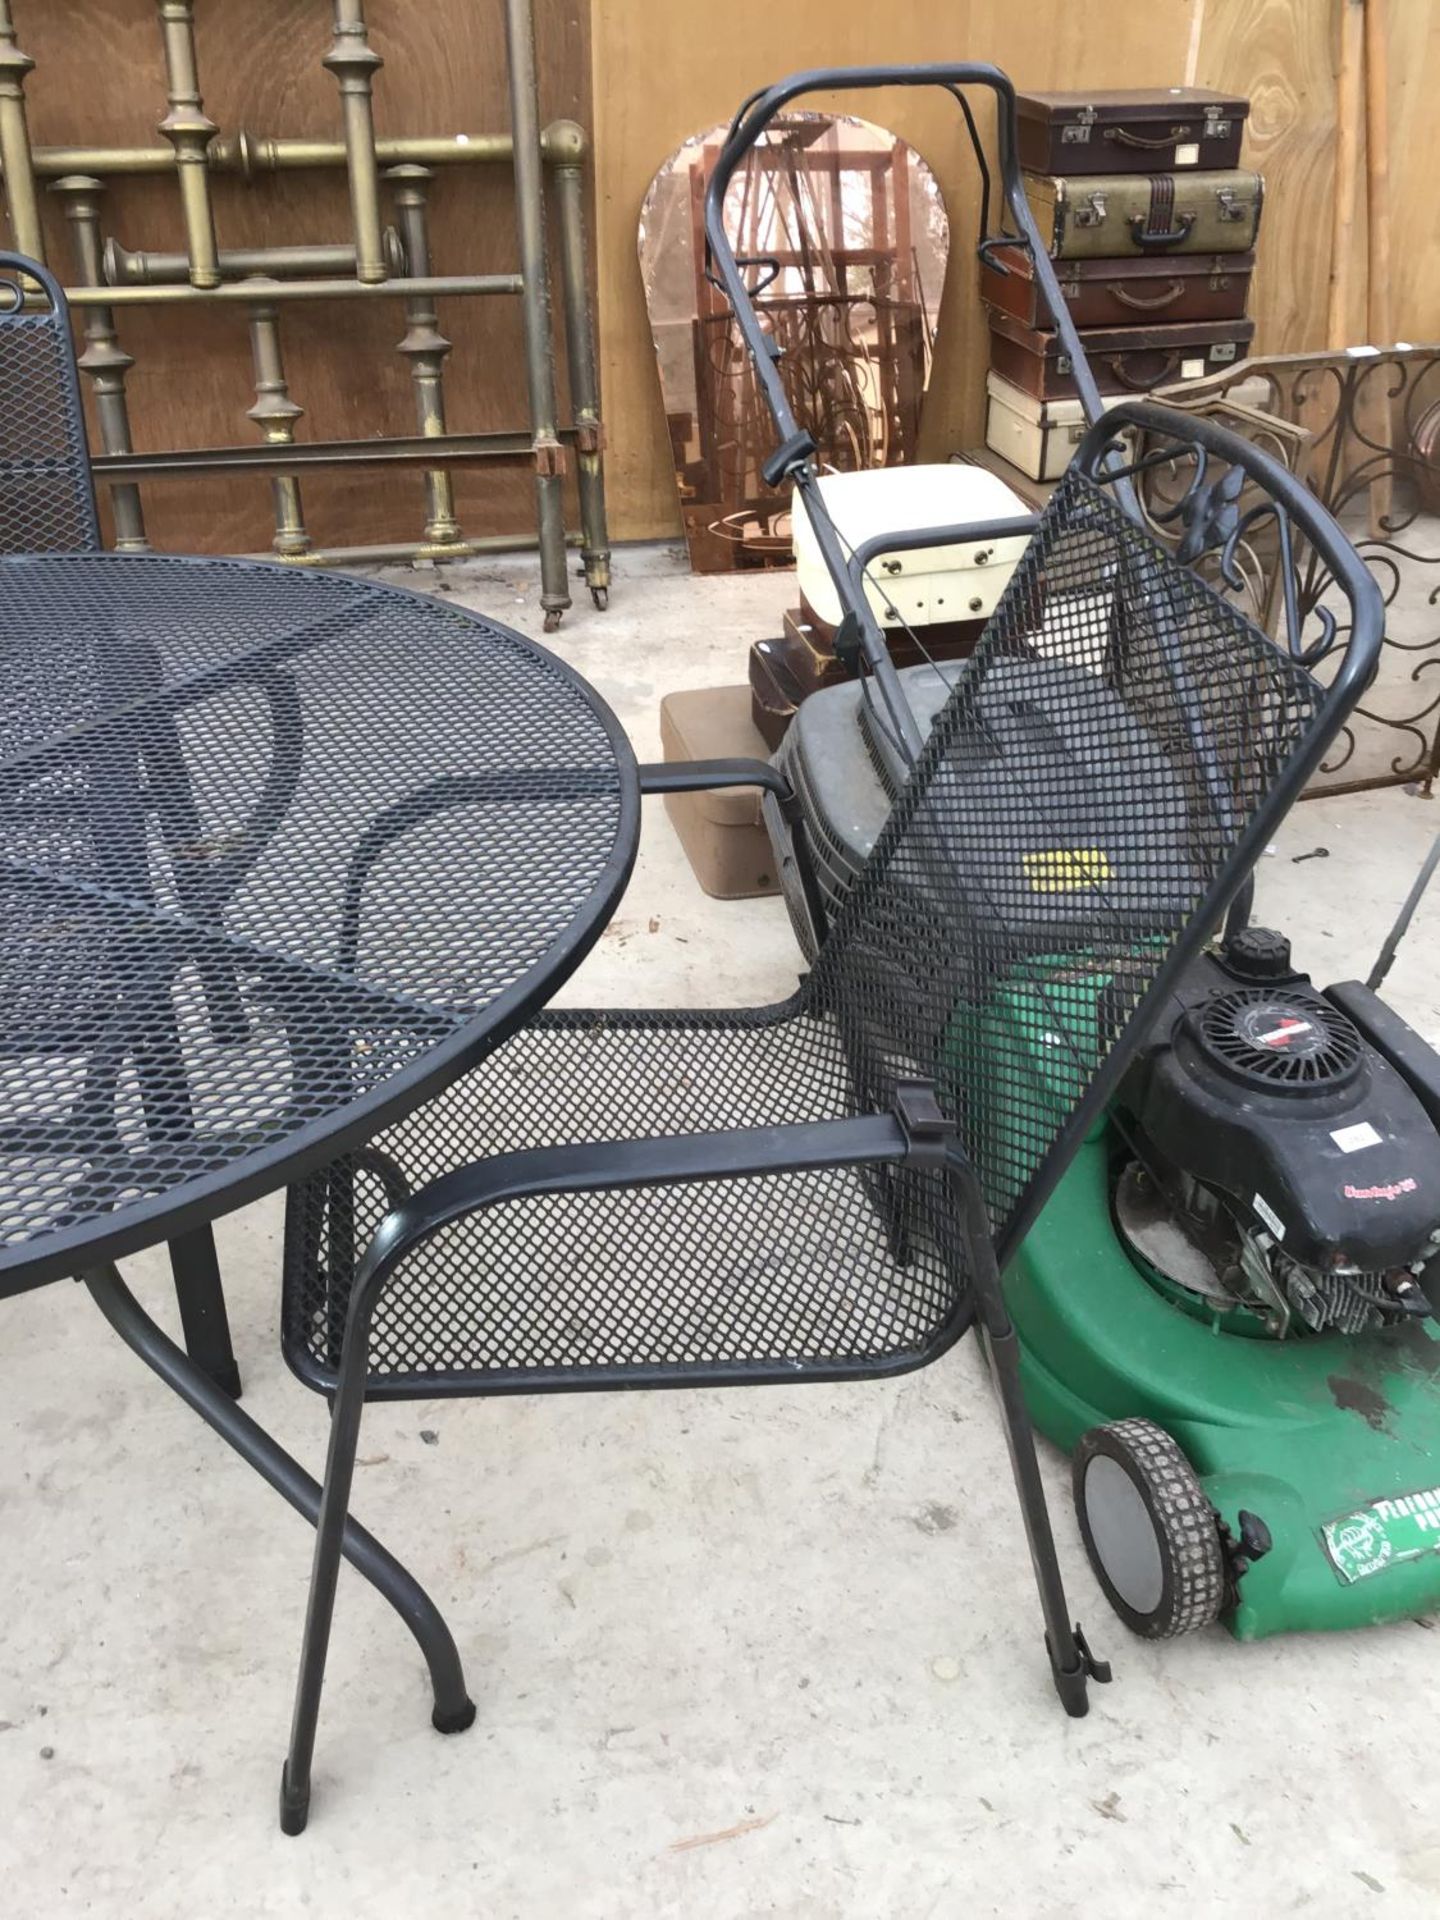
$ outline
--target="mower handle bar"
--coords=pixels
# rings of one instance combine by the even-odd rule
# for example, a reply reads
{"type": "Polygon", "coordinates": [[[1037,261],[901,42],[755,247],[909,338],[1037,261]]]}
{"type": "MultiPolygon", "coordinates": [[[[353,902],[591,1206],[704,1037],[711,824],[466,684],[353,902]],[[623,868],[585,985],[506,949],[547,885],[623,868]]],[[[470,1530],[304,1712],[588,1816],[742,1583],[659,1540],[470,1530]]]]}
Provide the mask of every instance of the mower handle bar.
{"type": "Polygon", "coordinates": [[[773,485],[809,456],[797,445],[802,438],[776,368],[774,344],[763,331],[724,227],[724,200],[736,168],[774,119],[795,99],[808,93],[934,85],[958,98],[957,90],[967,86],[987,87],[995,96],[1001,187],[1005,203],[1020,233],[1016,237],[1028,242],[1039,293],[1074,368],[1074,377],[1087,421],[1095,421],[1104,408],[1048,254],[1029,208],[1018,163],[1015,89],[1007,74],[989,63],[932,63],[928,64],[817,69],[800,72],[751,95],[738,110],[716,161],[705,198],[706,251],[730,301],[782,441],[764,476],[773,485]]]}
{"type": "MultiPolygon", "coordinates": [[[[1099,419],[1103,404],[1052,265],[1029,208],[1018,163],[1015,93],[1007,74],[987,63],[933,63],[929,64],[817,69],[800,72],[750,95],[738,109],[718,156],[705,196],[706,267],[725,292],[781,441],[762,467],[762,477],[770,487],[793,481],[807,510],[823,562],[834,583],[896,737],[913,762],[923,743],[890,659],[887,643],[863,590],[852,577],[851,560],[819,492],[814,440],[796,421],[778,371],[779,346],[761,325],[753,295],[724,228],[724,201],[735,170],[779,114],[795,99],[809,93],[902,86],[935,86],[952,95],[962,111],[983,181],[982,226],[988,214],[990,178],[964,87],[985,87],[995,95],[1001,191],[1019,234],[1002,236],[1029,246],[1039,296],[1072,363],[1073,375],[1087,422],[1099,419]]],[[[1117,491],[1130,512],[1137,512],[1127,482],[1117,491]]]]}
{"type": "MultiPolygon", "coordinates": [[[[848,553],[820,492],[813,438],[797,424],[777,369],[782,348],[764,330],[724,227],[724,200],[737,167],[778,115],[798,97],[816,92],[938,85],[962,106],[987,190],[990,182],[963,87],[985,87],[995,95],[1000,184],[1004,202],[1031,257],[1036,288],[1071,364],[1089,429],[1073,461],[1093,482],[1112,485],[1117,503],[1143,526],[1143,517],[1130,477],[1135,468],[1117,445],[1117,430],[1128,425],[1194,449],[1197,470],[1185,501],[1202,492],[1206,461],[1211,456],[1241,470],[1261,487],[1279,528],[1288,642],[1298,654],[1300,626],[1292,522],[1317,551],[1350,603],[1351,627],[1343,659],[1329,686],[1330,701],[1352,701],[1376,671],[1385,615],[1379,589],[1338,525],[1313,495],[1270,455],[1206,419],[1140,401],[1126,401],[1106,413],[1048,254],[1030,211],[1018,163],[1015,89],[1006,74],[988,63],[935,63],[805,70],[749,96],[737,111],[715,165],[705,196],[706,261],[719,276],[780,436],[780,445],[761,469],[768,485],[791,479],[808,514],[816,542],[898,741],[913,762],[924,745],[862,583],[865,564],[877,549],[871,540],[848,553]]],[[[1222,569],[1231,562],[1234,540],[1218,511],[1208,517],[1203,499],[1195,501],[1199,519],[1213,519],[1213,536],[1195,543],[1193,522],[1187,520],[1188,559],[1211,544],[1221,547],[1222,569]]],[[[891,546],[934,544],[933,533],[919,541],[889,535],[891,546]]]]}

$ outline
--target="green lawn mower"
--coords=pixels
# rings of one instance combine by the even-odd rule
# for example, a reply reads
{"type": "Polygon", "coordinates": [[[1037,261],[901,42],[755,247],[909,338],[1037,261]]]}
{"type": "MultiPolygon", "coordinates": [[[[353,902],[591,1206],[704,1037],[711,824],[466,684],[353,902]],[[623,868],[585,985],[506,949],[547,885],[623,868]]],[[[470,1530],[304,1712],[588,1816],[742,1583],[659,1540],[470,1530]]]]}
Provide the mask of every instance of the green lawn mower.
{"type": "MultiPolygon", "coordinates": [[[[1246,923],[1243,907],[1182,978],[1119,1089],[1009,1263],[1007,1284],[1030,1413],[1039,1430],[1073,1456],[1077,1514],[1090,1560],[1116,1611],[1138,1634],[1159,1639],[1223,1620],[1239,1639],[1412,1617],[1440,1607],[1440,1133],[1440,1057],[1367,985],[1352,981],[1317,992],[1281,933],[1246,923]]],[[[857,685],[807,700],[777,757],[797,792],[806,843],[832,913],[864,859],[893,774],[870,746],[866,694],[857,685]]],[[[1032,991],[1021,963],[1009,991],[952,1016],[952,1052],[990,1060],[992,1112],[973,1117],[999,1165],[1007,1159],[1006,1129],[1068,1099],[1055,1034],[1054,954],[1037,970],[1048,984],[1032,991]],[[959,1022],[983,1020],[981,1040],[954,1041],[959,1022]]],[[[1059,740],[1051,796],[1067,845],[1103,847],[1108,823],[1083,815],[1087,742],[1059,740]]],[[[1123,982],[1076,963],[1062,1024],[1073,1036],[1123,982]]],[[[981,710],[987,751],[1004,750],[1007,713],[1023,725],[1024,700],[981,710]]],[[[1167,818],[1166,796],[1145,790],[1136,760],[1135,808],[1167,818]]],[[[813,948],[813,929],[798,887],[789,895],[797,932],[813,948]]],[[[936,702],[935,675],[914,706],[923,716],[936,702]]],[[[1104,750],[1126,750],[1118,725],[1104,750]]]]}
{"type": "MultiPolygon", "coordinates": [[[[1009,1246],[1007,1289],[1033,1422],[1072,1457],[1079,1524],[1095,1571],[1122,1620],[1155,1639],[1223,1621],[1239,1639],[1400,1619],[1440,1607],[1440,1057],[1375,992],[1381,975],[1316,990],[1280,933],[1250,924],[1247,882],[1201,952],[1176,975],[1078,1152],[1039,1212],[1023,1211],[1009,1246]]],[[[1175,681],[1175,662],[1144,654],[1132,622],[1117,570],[1071,546],[1022,564],[990,625],[1023,636],[1007,655],[895,668],[886,630],[926,650],[885,589],[916,549],[965,551],[978,563],[1034,531],[1034,519],[842,533],[807,462],[815,444],[794,415],[740,266],[764,275],[778,263],[727,259],[716,241],[724,283],[780,437],[765,477],[791,480],[843,609],[834,644],[858,676],[805,699],[774,757],[790,798],[764,797],[791,917],[810,955],[851,891],[942,707],[947,715],[946,823],[930,852],[974,924],[988,962],[972,1000],[934,1009],[937,1082],[946,1074],[994,1212],[1012,1218],[1005,1169],[1035,1162],[1016,1129],[1051,1136],[1138,1002],[1147,934],[1166,925],[1165,876],[1192,877],[1196,825],[1230,805],[1222,778],[1200,793],[1186,785],[1167,725],[1246,726],[1244,694],[1175,681]],[[1098,635],[1093,667],[1051,644],[1051,617],[1098,635]],[[1056,682],[1079,673],[1084,698],[1056,682]]],[[[1000,224],[993,232],[982,201],[980,255],[1023,249],[1092,426],[1076,462],[1102,454],[1118,500],[1223,591],[1242,587],[1236,543],[1266,521],[1245,477],[1299,490],[1233,439],[1229,471],[1201,468],[1176,497],[1171,455],[1145,451],[1144,408],[1124,407],[1100,428],[1104,407],[1026,203],[1004,112],[1000,113],[1000,224]]],[[[1281,647],[1310,667],[1337,643],[1322,568],[1301,579],[1283,520],[1274,522],[1281,647]]],[[[1323,535],[1334,578],[1369,596],[1378,645],[1379,597],[1338,528],[1323,535]]],[[[949,82],[940,70],[899,68],[819,77],[854,84],[949,82]]]]}

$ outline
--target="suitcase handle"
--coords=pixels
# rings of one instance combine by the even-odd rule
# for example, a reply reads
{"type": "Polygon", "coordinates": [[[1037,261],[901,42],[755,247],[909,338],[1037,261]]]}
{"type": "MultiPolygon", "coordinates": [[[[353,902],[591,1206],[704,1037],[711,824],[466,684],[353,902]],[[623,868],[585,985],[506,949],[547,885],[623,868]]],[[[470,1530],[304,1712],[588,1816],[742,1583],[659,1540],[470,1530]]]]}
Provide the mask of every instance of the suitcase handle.
{"type": "Polygon", "coordinates": [[[1134,244],[1143,251],[1166,249],[1180,244],[1189,236],[1196,218],[1193,213],[1180,213],[1176,226],[1166,230],[1149,229],[1146,224],[1146,216],[1138,213],[1130,216],[1129,223],[1134,244]]]}
{"type": "Polygon", "coordinates": [[[1184,293],[1184,281],[1177,278],[1169,282],[1165,291],[1151,298],[1142,298],[1128,292],[1120,282],[1108,282],[1106,290],[1121,304],[1129,308],[1142,311],[1156,310],[1168,306],[1184,293]]]}
{"type": "Polygon", "coordinates": [[[1193,131],[1188,124],[1173,125],[1166,134],[1148,137],[1132,133],[1123,127],[1113,126],[1105,128],[1103,136],[1107,141],[1134,149],[1151,150],[1162,150],[1191,136],[1193,131]]]}
{"type": "MultiPolygon", "coordinates": [[[[1125,363],[1131,356],[1123,353],[1112,355],[1109,363],[1112,371],[1121,384],[1131,391],[1146,391],[1164,384],[1170,379],[1172,367],[1178,371],[1179,355],[1171,351],[1165,356],[1162,372],[1157,376],[1146,374],[1137,377],[1127,372],[1125,363]]],[[[1148,357],[1143,349],[1141,357],[1148,357]]],[[[1148,354],[1153,355],[1153,348],[1148,354]]]]}

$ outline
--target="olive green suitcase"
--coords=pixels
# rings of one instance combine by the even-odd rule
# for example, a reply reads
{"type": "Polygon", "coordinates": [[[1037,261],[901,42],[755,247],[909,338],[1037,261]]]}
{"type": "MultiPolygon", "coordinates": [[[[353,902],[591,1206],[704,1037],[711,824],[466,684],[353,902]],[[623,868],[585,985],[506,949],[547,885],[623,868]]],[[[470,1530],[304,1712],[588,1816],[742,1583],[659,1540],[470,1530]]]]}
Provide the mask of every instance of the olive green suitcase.
{"type": "Polygon", "coordinates": [[[1026,176],[1026,192],[1035,221],[1053,257],[1069,259],[1181,253],[1240,253],[1255,246],[1263,197],[1263,177],[1253,171],[1234,170],[1122,175],[1026,176]]]}

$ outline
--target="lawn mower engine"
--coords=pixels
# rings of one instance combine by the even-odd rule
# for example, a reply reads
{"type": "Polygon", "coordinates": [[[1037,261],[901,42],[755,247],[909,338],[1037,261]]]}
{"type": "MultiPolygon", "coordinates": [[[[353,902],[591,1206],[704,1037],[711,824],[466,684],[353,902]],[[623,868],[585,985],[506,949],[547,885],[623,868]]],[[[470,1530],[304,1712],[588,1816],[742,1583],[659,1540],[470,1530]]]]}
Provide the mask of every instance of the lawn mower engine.
{"type": "Polygon", "coordinates": [[[1355,985],[1323,996],[1291,964],[1289,942],[1278,932],[1247,926],[1187,971],[1173,1008],[1122,1083],[1111,1117],[1133,1155],[1119,1175],[1115,1193],[1116,1224],[1134,1257],[1178,1303],[1199,1315],[1275,1338],[1326,1332],[1354,1335],[1430,1316],[1440,1287],[1440,1059],[1406,1029],[1398,1066],[1362,1030],[1344,1001],[1395,1044],[1400,1023],[1385,1005],[1355,985]]]}

